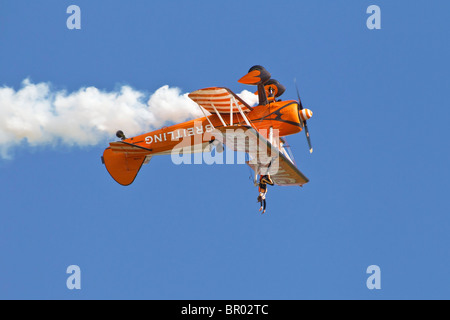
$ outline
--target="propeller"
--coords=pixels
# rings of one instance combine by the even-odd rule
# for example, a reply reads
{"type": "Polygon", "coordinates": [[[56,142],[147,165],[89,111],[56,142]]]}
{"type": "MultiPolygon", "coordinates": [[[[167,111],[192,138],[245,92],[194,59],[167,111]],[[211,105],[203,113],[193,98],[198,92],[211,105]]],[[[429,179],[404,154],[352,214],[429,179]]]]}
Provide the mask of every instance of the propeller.
{"type": "Polygon", "coordinates": [[[302,119],[301,115],[300,117],[300,112],[305,109],[304,108],[302,104],[298,87],[296,79],[294,79],[295,84],[298,98],[299,106],[299,118],[302,125],[304,129],[309,147],[310,153],[314,152],[313,151],[309,131],[307,125],[307,121],[302,119]]]}

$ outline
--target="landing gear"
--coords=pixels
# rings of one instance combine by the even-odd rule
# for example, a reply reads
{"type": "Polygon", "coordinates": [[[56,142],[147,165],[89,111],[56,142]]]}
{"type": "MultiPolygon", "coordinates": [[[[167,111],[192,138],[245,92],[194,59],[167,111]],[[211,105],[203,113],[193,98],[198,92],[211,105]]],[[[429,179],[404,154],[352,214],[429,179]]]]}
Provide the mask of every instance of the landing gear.
{"type": "Polygon", "coordinates": [[[123,132],[123,131],[120,130],[116,132],[116,136],[122,140],[125,140],[126,138],[126,137],[123,132]]]}

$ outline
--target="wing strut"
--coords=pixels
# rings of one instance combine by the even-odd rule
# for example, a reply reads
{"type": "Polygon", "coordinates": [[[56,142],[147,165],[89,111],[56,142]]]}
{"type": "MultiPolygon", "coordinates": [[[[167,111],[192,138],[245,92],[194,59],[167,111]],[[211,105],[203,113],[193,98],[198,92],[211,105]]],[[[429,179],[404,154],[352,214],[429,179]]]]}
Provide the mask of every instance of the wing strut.
{"type": "Polygon", "coordinates": [[[225,122],[218,111],[217,110],[213,103],[211,103],[211,105],[213,108],[215,112],[221,121],[222,123],[225,127],[227,126],[225,122]]]}
{"type": "Polygon", "coordinates": [[[237,107],[241,115],[248,126],[253,127],[248,120],[248,118],[247,118],[242,110],[234,97],[232,97],[233,101],[237,107]]]}
{"type": "Polygon", "coordinates": [[[211,122],[209,118],[206,114],[202,106],[198,105],[204,115],[214,130],[214,126],[211,122]]]}

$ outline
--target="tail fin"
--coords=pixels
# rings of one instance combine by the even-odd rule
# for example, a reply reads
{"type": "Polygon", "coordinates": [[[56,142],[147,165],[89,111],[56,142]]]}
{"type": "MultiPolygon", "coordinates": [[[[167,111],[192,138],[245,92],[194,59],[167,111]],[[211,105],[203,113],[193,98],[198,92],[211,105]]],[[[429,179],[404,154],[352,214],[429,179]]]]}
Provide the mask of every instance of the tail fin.
{"type": "Polygon", "coordinates": [[[123,186],[127,186],[131,184],[135,179],[137,175],[145,161],[147,157],[145,154],[130,154],[123,152],[115,152],[110,148],[106,148],[103,154],[102,160],[105,165],[107,170],[114,180],[123,186]]]}

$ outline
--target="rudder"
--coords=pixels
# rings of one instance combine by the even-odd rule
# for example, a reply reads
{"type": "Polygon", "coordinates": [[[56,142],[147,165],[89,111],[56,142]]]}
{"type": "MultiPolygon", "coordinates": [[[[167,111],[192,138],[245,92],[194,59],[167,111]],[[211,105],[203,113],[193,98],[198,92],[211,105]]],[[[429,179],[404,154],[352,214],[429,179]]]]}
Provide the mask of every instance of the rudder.
{"type": "Polygon", "coordinates": [[[112,148],[106,148],[103,154],[102,160],[105,165],[107,170],[114,180],[123,186],[127,186],[132,184],[146,159],[146,155],[128,154],[124,152],[115,152],[110,149],[112,148]]]}

